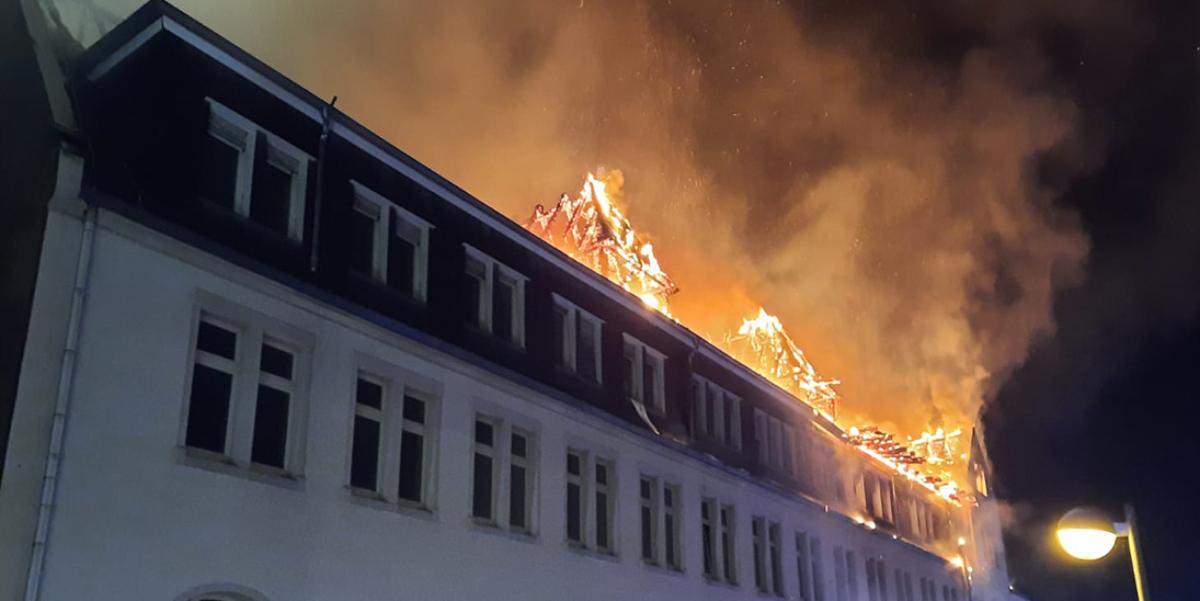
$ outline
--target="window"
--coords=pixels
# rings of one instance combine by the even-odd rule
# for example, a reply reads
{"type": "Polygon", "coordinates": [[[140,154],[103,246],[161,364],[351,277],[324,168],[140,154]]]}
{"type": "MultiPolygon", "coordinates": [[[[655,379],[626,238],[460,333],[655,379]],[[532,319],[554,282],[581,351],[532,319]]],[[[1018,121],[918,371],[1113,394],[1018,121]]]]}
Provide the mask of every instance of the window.
{"type": "Polygon", "coordinates": [[[611,483],[614,476],[612,464],[603,460],[597,460],[593,467],[595,475],[595,548],[600,552],[612,553],[614,549],[612,537],[613,519],[613,497],[611,483]]]}
{"type": "MultiPolygon", "coordinates": [[[[434,415],[432,385],[421,386],[410,376],[395,368],[380,364],[357,372],[355,391],[353,432],[351,445],[350,486],[356,494],[410,507],[427,509],[431,506],[430,481],[432,473],[432,455],[435,448],[431,421],[434,415]]],[[[361,363],[374,363],[364,358],[361,363]]]]}
{"type": "Polygon", "coordinates": [[[761,409],[755,408],[754,413],[754,431],[756,442],[757,459],[759,464],[790,476],[793,472],[793,462],[791,457],[794,435],[794,431],[792,427],[783,423],[780,419],[769,415],[761,409]]]}
{"type": "Polygon", "coordinates": [[[886,567],[883,558],[877,558],[875,564],[876,580],[876,584],[878,592],[878,597],[879,601],[887,601],[887,597],[888,591],[886,579],[886,567]]]}
{"type": "Polygon", "coordinates": [[[905,595],[905,592],[903,584],[903,578],[901,570],[897,568],[894,571],[894,581],[896,589],[896,601],[909,601],[905,595]]]}
{"type": "Polygon", "coordinates": [[[355,181],[351,181],[354,197],[350,218],[351,238],[351,269],[387,286],[412,299],[423,302],[426,298],[429,233],[432,227],[428,222],[397,206],[384,197],[355,181]]]}
{"type": "Polygon", "coordinates": [[[768,539],[770,563],[772,592],[777,596],[781,597],[785,596],[784,589],[783,576],[781,526],[779,523],[770,523],[768,526],[768,539]]]}
{"type": "Polygon", "coordinates": [[[833,550],[835,581],[836,601],[847,601],[847,591],[844,550],[840,547],[835,546],[833,550]]]}
{"type": "Polygon", "coordinates": [[[865,562],[866,576],[866,581],[869,601],[884,601],[879,595],[877,576],[876,570],[877,568],[877,560],[873,557],[867,557],[865,562]]]}
{"type": "Polygon", "coordinates": [[[576,375],[584,381],[599,384],[601,380],[601,333],[602,321],[593,315],[555,294],[553,298],[553,309],[554,313],[553,328],[555,351],[555,367],[576,375]]]}
{"type": "Polygon", "coordinates": [[[692,438],[710,440],[722,444],[736,450],[741,450],[741,432],[740,399],[701,376],[693,375],[691,393],[692,403],[692,438]]]}
{"type": "Polygon", "coordinates": [[[908,601],[915,601],[913,593],[912,581],[912,577],[911,573],[907,572],[904,575],[904,584],[905,596],[908,601]]]}
{"type": "Polygon", "coordinates": [[[813,574],[812,573],[811,558],[809,551],[808,534],[803,532],[795,532],[794,539],[799,600],[812,601],[813,596],[812,587],[813,574]]]}
{"type": "Polygon", "coordinates": [[[294,478],[302,471],[304,416],[306,412],[306,363],[311,341],[307,335],[217,299],[206,300],[197,320],[192,366],[182,436],[188,457],[215,460],[220,464],[252,468],[257,471],[294,478]],[[209,311],[206,307],[224,307],[222,314],[209,311]]]}
{"type": "Polygon", "coordinates": [[[642,559],[648,563],[658,564],[656,546],[658,508],[657,503],[657,479],[642,477],[639,482],[641,537],[641,549],[642,559]]]}
{"type": "Polygon", "coordinates": [[[734,508],[730,505],[720,505],[720,525],[723,573],[726,582],[730,584],[737,584],[736,560],[735,555],[735,519],[734,508]]]}
{"type": "Polygon", "coordinates": [[[469,245],[464,245],[466,252],[465,266],[466,296],[468,302],[467,323],[480,330],[518,347],[524,347],[524,291],[527,278],[514,270],[491,258],[469,245]]]}
{"type": "Polygon", "coordinates": [[[682,561],[680,545],[679,505],[680,501],[679,487],[665,484],[662,488],[663,514],[663,531],[664,565],[675,570],[682,570],[682,561]]]}
{"type": "Polygon", "coordinates": [[[494,492],[496,477],[495,424],[488,420],[483,418],[476,418],[474,426],[474,455],[472,497],[472,515],[475,519],[487,522],[494,522],[495,496],[494,492]]]}
{"type": "Polygon", "coordinates": [[[203,148],[198,182],[200,195],[207,200],[297,242],[303,239],[308,167],[312,157],[214,100],[208,98],[209,110],[208,133],[203,148]]]}
{"type": "Polygon", "coordinates": [[[474,439],[472,493],[472,517],[476,522],[493,526],[503,525],[513,532],[532,533],[535,471],[534,451],[534,437],[531,431],[513,426],[498,418],[476,415],[474,426],[474,439]]]}
{"type": "Polygon", "coordinates": [[[813,537],[810,542],[811,573],[813,588],[813,601],[824,601],[824,594],[823,557],[821,551],[821,542],[819,538],[813,537]]]}
{"type": "Polygon", "coordinates": [[[846,550],[845,555],[847,580],[848,598],[854,601],[858,601],[859,597],[858,593],[857,566],[856,555],[854,551],[846,550]]]}
{"type": "Polygon", "coordinates": [[[642,411],[648,410],[662,415],[665,411],[664,367],[665,356],[629,335],[625,335],[624,348],[624,391],[627,398],[642,411]]]}
{"type": "Polygon", "coordinates": [[[701,513],[701,543],[703,547],[703,573],[706,578],[713,581],[719,580],[719,574],[716,564],[716,538],[715,529],[716,501],[710,498],[706,498],[701,501],[700,509],[701,513]]]}
{"type": "Polygon", "coordinates": [[[757,516],[753,516],[751,524],[753,547],[753,556],[755,587],[759,592],[764,593],[769,592],[767,580],[766,551],[766,536],[764,518],[757,516]]]}
{"type": "Polygon", "coordinates": [[[641,535],[641,557],[647,564],[660,565],[677,570],[681,569],[681,560],[679,550],[678,511],[679,496],[677,487],[661,483],[657,478],[642,476],[639,480],[639,500],[641,535]]]}
{"type": "Polygon", "coordinates": [[[890,524],[894,523],[894,490],[891,480],[874,473],[868,472],[863,475],[863,482],[865,510],[878,520],[890,524]]]}
{"type": "Polygon", "coordinates": [[[614,554],[613,525],[615,475],[612,462],[601,458],[594,458],[586,452],[568,448],[566,466],[567,476],[566,513],[567,519],[566,530],[568,542],[581,548],[592,548],[600,553],[614,554]],[[589,512],[589,498],[591,502],[589,512]]]}

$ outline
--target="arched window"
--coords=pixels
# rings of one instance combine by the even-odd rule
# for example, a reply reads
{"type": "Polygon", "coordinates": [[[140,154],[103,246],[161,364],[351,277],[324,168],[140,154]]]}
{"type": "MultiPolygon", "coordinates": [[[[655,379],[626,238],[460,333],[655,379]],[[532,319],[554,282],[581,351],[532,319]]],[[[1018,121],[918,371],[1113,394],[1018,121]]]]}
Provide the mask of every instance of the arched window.
{"type": "Polygon", "coordinates": [[[266,596],[250,588],[230,583],[213,583],[192,588],[176,598],[175,601],[269,601],[266,596]]]}

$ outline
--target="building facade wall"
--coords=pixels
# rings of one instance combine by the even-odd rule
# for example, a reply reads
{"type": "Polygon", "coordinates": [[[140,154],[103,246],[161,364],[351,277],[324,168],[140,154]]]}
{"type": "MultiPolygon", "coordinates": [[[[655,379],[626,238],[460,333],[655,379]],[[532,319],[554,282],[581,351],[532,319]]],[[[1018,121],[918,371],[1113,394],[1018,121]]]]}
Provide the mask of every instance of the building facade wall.
{"type": "Polygon", "coordinates": [[[859,598],[867,600],[865,558],[883,556],[890,586],[894,569],[935,580],[938,590],[956,581],[942,560],[807,501],[785,496],[673,444],[657,440],[587,406],[562,403],[487,370],[319,303],[106,211],[100,217],[58,497],[44,582],[43,599],[175,599],[186,590],[212,583],[234,583],[261,592],[267,599],[468,599],[759,598],[752,581],[751,520],[756,514],[783,525],[783,561],[787,598],[799,598],[793,533],[803,531],[822,540],[826,600],[837,601],[832,549],[838,545],[856,553],[859,598]],[[197,301],[214,297],[285,323],[312,336],[303,478],[283,486],[183,460],[180,435],[197,301]],[[440,386],[432,512],[380,507],[354,498],[346,484],[356,360],[364,355],[414,373],[440,386]],[[501,414],[531,425],[536,437],[535,536],[526,538],[475,525],[470,520],[471,425],[476,411],[501,414]],[[564,542],[564,465],[567,446],[600,452],[615,462],[615,558],[572,549],[564,542]],[[683,573],[645,566],[639,556],[638,478],[645,473],[680,486],[683,573]],[[734,506],[739,586],[707,584],[701,574],[699,500],[709,495],[734,506]]]}

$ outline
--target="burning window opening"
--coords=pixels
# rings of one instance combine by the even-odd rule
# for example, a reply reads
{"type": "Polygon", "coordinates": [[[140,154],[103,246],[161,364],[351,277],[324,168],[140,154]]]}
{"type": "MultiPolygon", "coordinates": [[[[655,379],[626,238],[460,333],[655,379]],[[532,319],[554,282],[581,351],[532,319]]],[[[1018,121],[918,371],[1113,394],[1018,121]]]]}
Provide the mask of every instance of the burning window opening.
{"type": "MultiPolygon", "coordinates": [[[[622,172],[615,170],[588,173],[578,196],[562,195],[551,210],[537,204],[525,227],[584,265],[641,299],[644,304],[674,320],[668,301],[679,289],[659,264],[650,242],[638,234],[610,196],[610,188],[616,192],[623,183],[622,172]]],[[[737,331],[714,343],[737,360],[747,365],[833,423],[837,423],[840,380],[822,377],[786,331],[778,318],[760,307],[757,315],[744,319],[737,331]]],[[[902,444],[893,435],[876,426],[852,427],[842,436],[847,442],[900,475],[953,503],[970,502],[969,495],[958,487],[948,470],[960,459],[957,447],[963,430],[927,432],[902,444]]],[[[646,414],[638,414],[657,432],[646,414]]]]}

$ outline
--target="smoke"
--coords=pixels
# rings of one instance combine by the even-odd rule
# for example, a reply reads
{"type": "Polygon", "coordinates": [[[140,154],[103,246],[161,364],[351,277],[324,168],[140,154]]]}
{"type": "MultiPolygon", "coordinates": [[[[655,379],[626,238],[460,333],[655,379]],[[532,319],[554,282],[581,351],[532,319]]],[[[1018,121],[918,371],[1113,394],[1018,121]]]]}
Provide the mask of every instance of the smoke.
{"type": "Polygon", "coordinates": [[[271,3],[182,2],[183,8],[324,97],[338,95],[342,109],[519,223],[536,205],[578,190],[585,172],[603,166],[624,171],[623,205],[634,226],[652,240],[663,266],[682,289],[671,308],[691,328],[718,339],[761,305],[779,317],[821,372],[843,380],[844,413],[914,433],[930,425],[971,423],[1004,375],[1021,363],[1034,340],[1053,331],[1051,307],[1055,291],[1078,276],[1088,245],[1075,216],[1053,205],[1056,191],[1038,177],[1039,160],[1052,153],[1071,175],[1093,160],[1080,150],[1075,106],[1051,81],[1052,68],[1027,38],[1033,25],[1112,19],[1110,13],[1075,4],[1030,15],[998,4],[974,8],[952,3],[944,9],[742,1],[419,2],[290,0],[271,3]],[[932,29],[974,33],[924,45],[913,41],[932,29]]]}

